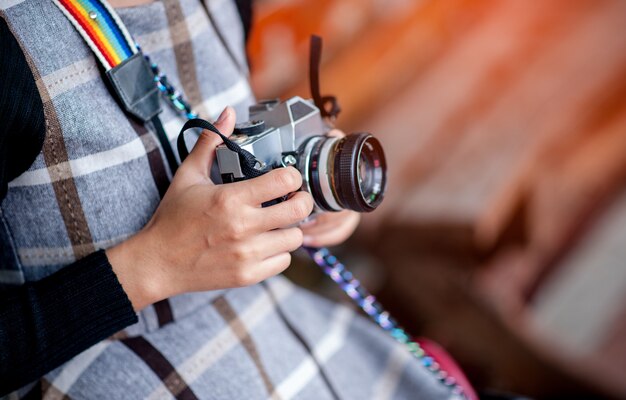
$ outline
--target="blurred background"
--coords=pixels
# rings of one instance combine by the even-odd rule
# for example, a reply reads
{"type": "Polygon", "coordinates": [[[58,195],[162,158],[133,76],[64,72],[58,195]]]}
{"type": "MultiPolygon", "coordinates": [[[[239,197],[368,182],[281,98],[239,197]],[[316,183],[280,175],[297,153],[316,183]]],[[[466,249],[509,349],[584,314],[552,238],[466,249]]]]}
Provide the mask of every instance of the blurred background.
{"type": "MultiPolygon", "coordinates": [[[[311,33],[323,36],[322,94],[336,94],[343,108],[336,125],[347,132],[370,130],[383,142],[388,159],[390,180],[386,199],[376,212],[366,215],[355,237],[337,251],[413,334],[428,336],[445,346],[462,365],[477,388],[548,398],[626,398],[626,1],[617,0],[257,0],[249,48],[253,85],[258,98],[308,96],[308,46],[311,33]]],[[[304,259],[288,272],[295,281],[342,300],[339,290],[330,286],[304,259]]]]}

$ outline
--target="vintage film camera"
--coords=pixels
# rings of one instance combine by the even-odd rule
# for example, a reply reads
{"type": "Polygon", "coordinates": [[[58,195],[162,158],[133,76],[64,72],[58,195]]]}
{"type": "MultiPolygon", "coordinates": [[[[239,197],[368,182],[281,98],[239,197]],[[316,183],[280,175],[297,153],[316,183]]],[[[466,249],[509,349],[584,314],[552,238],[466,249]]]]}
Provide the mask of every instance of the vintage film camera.
{"type": "MultiPolygon", "coordinates": [[[[276,100],[263,101],[250,107],[250,120],[237,126],[230,139],[249,152],[257,159],[257,168],[262,170],[280,167],[293,166],[299,170],[303,178],[302,190],[309,192],[313,197],[315,204],[314,212],[327,211],[339,211],[346,209],[362,212],[370,212],[377,208],[382,201],[386,187],[386,162],[381,143],[369,133],[354,133],[341,138],[324,135],[329,129],[325,124],[317,107],[310,101],[297,97],[293,97],[284,102],[276,100]]],[[[216,149],[219,170],[224,184],[245,179],[239,160],[239,155],[222,144],[216,149]]]]}

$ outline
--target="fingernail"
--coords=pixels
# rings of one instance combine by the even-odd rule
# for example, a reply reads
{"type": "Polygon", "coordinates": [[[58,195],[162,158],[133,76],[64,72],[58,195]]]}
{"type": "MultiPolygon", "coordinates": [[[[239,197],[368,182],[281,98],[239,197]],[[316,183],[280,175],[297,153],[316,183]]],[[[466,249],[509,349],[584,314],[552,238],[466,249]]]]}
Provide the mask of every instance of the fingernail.
{"type": "Polygon", "coordinates": [[[303,245],[310,245],[313,239],[311,236],[305,236],[307,235],[303,236],[303,245]]]}
{"type": "Polygon", "coordinates": [[[305,220],[299,226],[303,228],[310,227],[316,224],[317,220],[313,218],[309,218],[311,219],[305,220]]]}
{"type": "Polygon", "coordinates": [[[215,122],[216,124],[220,124],[224,122],[228,117],[230,113],[230,107],[227,106],[222,112],[219,116],[217,120],[215,122]]]}

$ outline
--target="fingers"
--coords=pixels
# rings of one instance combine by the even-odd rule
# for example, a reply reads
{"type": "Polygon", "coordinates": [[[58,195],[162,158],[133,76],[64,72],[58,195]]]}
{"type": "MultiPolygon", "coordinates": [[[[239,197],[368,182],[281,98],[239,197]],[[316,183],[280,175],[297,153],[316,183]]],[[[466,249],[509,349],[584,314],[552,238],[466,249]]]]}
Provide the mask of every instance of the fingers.
{"type": "Polygon", "coordinates": [[[338,129],[331,129],[327,134],[327,136],[332,137],[340,137],[338,138],[344,137],[346,136],[344,132],[338,129]]]}
{"type": "Polygon", "coordinates": [[[302,178],[300,172],[291,166],[287,168],[277,168],[259,177],[244,181],[230,184],[231,190],[237,190],[240,201],[244,202],[250,205],[259,206],[263,203],[286,195],[292,192],[299,190],[302,184],[302,178]]]}
{"type": "Polygon", "coordinates": [[[352,218],[353,211],[344,210],[340,212],[328,212],[317,215],[311,221],[298,225],[306,236],[312,236],[326,232],[326,231],[335,229],[345,223],[347,218],[352,218]]]}
{"type": "Polygon", "coordinates": [[[291,261],[291,253],[282,253],[275,256],[271,257],[267,259],[262,262],[260,268],[263,272],[264,277],[258,281],[264,280],[283,272],[290,265],[291,261]]]}
{"type": "Polygon", "coordinates": [[[292,197],[285,201],[269,207],[261,208],[257,210],[259,221],[259,228],[263,231],[267,231],[292,225],[301,221],[309,215],[313,208],[313,200],[310,194],[300,191],[295,193],[292,197]]]}
{"type": "MultiPolygon", "coordinates": [[[[222,139],[215,133],[207,130],[203,130],[190,154],[183,164],[192,168],[208,179],[211,167],[215,159],[215,150],[218,145],[222,143],[222,139]]],[[[235,110],[231,107],[226,107],[215,122],[214,125],[220,132],[226,136],[230,136],[233,131],[236,119],[235,110]]]]}
{"type": "Polygon", "coordinates": [[[235,279],[231,285],[233,287],[240,287],[253,285],[272,277],[284,271],[291,264],[291,254],[287,252],[281,253],[264,260],[259,264],[255,265],[253,269],[249,269],[244,272],[242,271],[239,276],[235,279]]]}
{"type": "Polygon", "coordinates": [[[221,270],[227,270],[232,280],[231,285],[239,287],[255,284],[281,271],[289,264],[290,257],[284,257],[302,245],[302,233],[299,228],[288,228],[263,233],[244,240],[228,244],[222,249],[224,252],[220,259],[222,266],[221,270]]]}
{"type": "Polygon", "coordinates": [[[303,245],[311,247],[320,247],[337,245],[345,241],[355,230],[360,220],[359,214],[351,211],[345,211],[337,214],[328,213],[320,216],[320,220],[313,224],[302,228],[304,236],[303,241],[303,245]]]}
{"type": "Polygon", "coordinates": [[[299,248],[302,244],[303,236],[302,232],[299,228],[296,227],[290,228],[279,229],[263,233],[255,237],[248,245],[250,247],[250,251],[257,254],[260,259],[266,259],[282,253],[291,252],[299,248]]]}

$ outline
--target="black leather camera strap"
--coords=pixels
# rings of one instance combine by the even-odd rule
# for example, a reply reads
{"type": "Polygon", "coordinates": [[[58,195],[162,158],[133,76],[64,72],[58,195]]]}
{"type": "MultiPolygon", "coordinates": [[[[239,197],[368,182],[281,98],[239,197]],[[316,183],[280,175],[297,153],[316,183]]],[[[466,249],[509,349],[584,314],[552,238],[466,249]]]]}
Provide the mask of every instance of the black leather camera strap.
{"type": "Polygon", "coordinates": [[[254,155],[244,149],[224,135],[212,124],[206,120],[195,118],[197,119],[191,119],[186,122],[179,133],[177,141],[177,146],[181,162],[188,156],[189,152],[186,145],[184,133],[188,130],[194,128],[206,129],[216,134],[221,138],[228,149],[238,154],[242,172],[247,179],[257,177],[262,175],[266,172],[255,168],[259,161],[254,156],[254,155]]]}
{"type": "Polygon", "coordinates": [[[176,173],[179,165],[174,154],[173,150],[166,132],[160,119],[157,115],[151,121],[155,129],[156,134],[157,138],[161,144],[164,153],[171,171],[172,175],[176,173]]]}
{"type": "Polygon", "coordinates": [[[320,111],[321,115],[328,118],[335,119],[341,111],[341,109],[335,96],[322,96],[320,93],[320,86],[319,71],[321,63],[322,47],[322,38],[313,34],[310,43],[310,68],[309,72],[310,78],[310,87],[311,95],[316,106],[320,111]]]}

